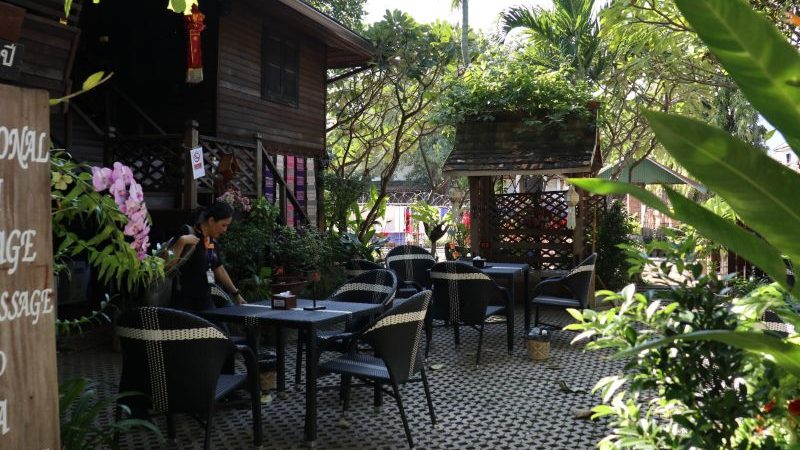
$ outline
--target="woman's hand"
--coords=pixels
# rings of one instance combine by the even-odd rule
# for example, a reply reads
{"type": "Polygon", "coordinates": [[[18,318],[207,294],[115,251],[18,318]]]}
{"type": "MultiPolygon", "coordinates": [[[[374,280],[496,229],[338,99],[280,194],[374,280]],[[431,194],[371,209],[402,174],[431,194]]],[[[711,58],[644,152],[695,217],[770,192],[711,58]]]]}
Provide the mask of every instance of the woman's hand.
{"type": "Polygon", "coordinates": [[[241,295],[237,293],[235,297],[234,296],[234,301],[239,305],[245,304],[247,303],[241,295]]]}

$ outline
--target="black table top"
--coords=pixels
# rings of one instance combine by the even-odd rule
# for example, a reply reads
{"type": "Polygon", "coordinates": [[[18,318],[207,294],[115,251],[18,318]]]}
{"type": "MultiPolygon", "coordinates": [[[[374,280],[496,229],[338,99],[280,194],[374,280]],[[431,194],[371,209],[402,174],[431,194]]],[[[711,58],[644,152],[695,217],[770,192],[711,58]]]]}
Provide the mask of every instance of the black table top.
{"type": "Polygon", "coordinates": [[[488,261],[485,267],[480,270],[489,275],[493,275],[512,274],[530,269],[530,265],[523,263],[508,263],[494,262],[488,261]]]}
{"type": "Polygon", "coordinates": [[[256,320],[261,323],[283,325],[292,327],[317,326],[340,322],[346,320],[348,316],[357,317],[381,312],[381,305],[335,301],[316,301],[317,306],[325,306],[326,310],[306,311],[301,308],[312,306],[313,300],[297,299],[297,309],[283,310],[274,310],[269,306],[270,302],[266,301],[255,302],[246,304],[205,310],[200,312],[201,316],[210,319],[232,322],[242,322],[256,320]]]}

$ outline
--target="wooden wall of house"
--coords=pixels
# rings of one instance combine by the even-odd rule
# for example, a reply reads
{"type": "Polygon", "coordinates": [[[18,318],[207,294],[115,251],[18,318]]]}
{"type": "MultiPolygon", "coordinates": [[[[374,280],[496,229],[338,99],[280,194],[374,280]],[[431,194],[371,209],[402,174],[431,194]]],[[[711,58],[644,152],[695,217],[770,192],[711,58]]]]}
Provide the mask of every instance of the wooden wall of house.
{"type": "Polygon", "coordinates": [[[5,0],[5,2],[24,9],[25,12],[18,43],[24,46],[22,52],[22,63],[18,83],[24,86],[44,89],[48,91],[51,97],[61,97],[67,88],[67,79],[73,60],[73,52],[81,32],[75,25],[82,5],[80,1],[74,2],[68,20],[64,19],[64,0],[39,0],[35,2],[20,0],[5,0]]]}
{"type": "Polygon", "coordinates": [[[313,156],[321,154],[325,144],[325,45],[304,34],[293,24],[276,18],[275,9],[283,6],[269,2],[260,6],[240,1],[232,3],[230,13],[220,19],[219,36],[219,55],[217,105],[217,136],[240,140],[251,140],[255,132],[261,133],[268,151],[313,156]],[[265,28],[296,42],[298,46],[299,97],[297,107],[261,99],[261,50],[262,32],[265,28]],[[277,144],[270,147],[269,142],[277,144]]]}
{"type": "Polygon", "coordinates": [[[167,133],[182,132],[187,120],[198,120],[201,134],[213,134],[216,73],[217,1],[208,0],[199,2],[201,9],[206,16],[206,28],[201,35],[202,43],[204,81],[198,84],[186,84],[186,57],[187,37],[183,17],[166,9],[165,2],[158,0],[139,0],[135,2],[115,1],[85,4],[81,17],[82,40],[76,60],[74,79],[77,83],[96,70],[115,72],[110,84],[77,99],[76,103],[95,115],[94,120],[100,128],[115,127],[119,135],[157,134],[156,130],[143,119],[141,111],[167,133]]]}

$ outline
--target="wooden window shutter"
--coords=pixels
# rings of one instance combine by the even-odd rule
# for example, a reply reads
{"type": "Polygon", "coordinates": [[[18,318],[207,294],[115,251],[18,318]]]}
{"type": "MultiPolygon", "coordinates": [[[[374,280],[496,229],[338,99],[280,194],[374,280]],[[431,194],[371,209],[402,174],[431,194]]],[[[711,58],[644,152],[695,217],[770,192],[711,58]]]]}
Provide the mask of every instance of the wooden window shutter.
{"type": "Polygon", "coordinates": [[[298,64],[298,49],[296,43],[279,36],[270,35],[265,27],[262,36],[262,98],[267,100],[296,106],[298,102],[299,81],[298,64]]]}

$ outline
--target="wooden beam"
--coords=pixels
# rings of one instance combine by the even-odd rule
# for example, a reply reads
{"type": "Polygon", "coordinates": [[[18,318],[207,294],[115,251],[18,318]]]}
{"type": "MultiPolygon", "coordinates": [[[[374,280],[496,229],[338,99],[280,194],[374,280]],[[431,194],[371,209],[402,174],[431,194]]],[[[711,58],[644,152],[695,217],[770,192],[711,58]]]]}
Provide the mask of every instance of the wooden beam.
{"type": "Polygon", "coordinates": [[[197,199],[197,183],[193,176],[192,166],[189,151],[199,145],[199,123],[193,120],[187,121],[184,137],[184,183],[182,209],[191,211],[196,208],[198,204],[197,199]]]}

